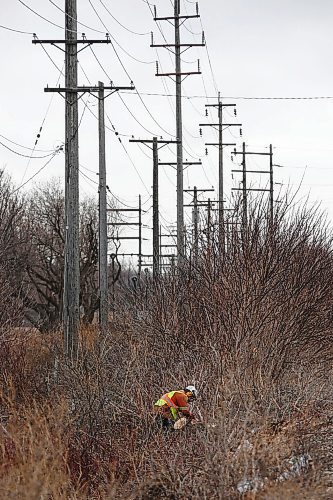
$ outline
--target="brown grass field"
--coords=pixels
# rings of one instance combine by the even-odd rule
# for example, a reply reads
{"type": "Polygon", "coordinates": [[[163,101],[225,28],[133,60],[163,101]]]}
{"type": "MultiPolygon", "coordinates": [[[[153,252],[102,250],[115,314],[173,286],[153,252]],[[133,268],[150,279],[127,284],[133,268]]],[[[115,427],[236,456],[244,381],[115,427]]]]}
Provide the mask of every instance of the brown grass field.
{"type": "Polygon", "coordinates": [[[226,236],[226,248],[222,253],[213,238],[210,248],[201,241],[199,261],[189,260],[182,271],[173,270],[157,280],[144,276],[135,290],[125,280],[117,284],[115,309],[107,336],[100,337],[97,326],[82,327],[79,358],[73,363],[63,357],[61,329],[44,334],[6,326],[0,335],[0,498],[25,500],[88,499],[253,499],[329,499],[333,497],[333,407],[332,403],[333,307],[333,265],[331,236],[319,215],[302,209],[291,213],[282,206],[273,225],[267,223],[264,212],[252,211],[246,231],[231,230],[226,236]],[[155,427],[152,404],[164,392],[190,383],[197,384],[200,393],[193,410],[197,417],[197,424],[167,435],[155,427]]]}

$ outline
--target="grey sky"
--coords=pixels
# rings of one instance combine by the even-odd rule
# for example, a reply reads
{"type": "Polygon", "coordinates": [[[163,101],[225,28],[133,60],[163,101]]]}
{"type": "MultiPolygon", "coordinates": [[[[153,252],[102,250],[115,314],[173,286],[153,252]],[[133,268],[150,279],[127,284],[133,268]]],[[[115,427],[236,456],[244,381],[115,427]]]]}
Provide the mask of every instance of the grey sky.
{"type": "MultiPolygon", "coordinates": [[[[203,76],[192,76],[184,81],[184,94],[191,96],[215,96],[217,88],[225,97],[296,97],[333,96],[333,74],[331,64],[333,5],[332,1],[286,0],[200,0],[199,7],[216,85],[213,81],[206,49],[191,49],[183,55],[183,69],[194,70],[199,57],[203,76]]],[[[118,139],[110,130],[107,134],[108,183],[111,190],[128,204],[135,204],[138,193],[142,194],[146,209],[152,205],[149,196],[152,173],[152,162],[137,145],[128,143],[129,136],[146,139],[155,134],[169,139],[174,133],[174,98],[144,95],[148,93],[174,93],[173,81],[155,77],[156,50],[149,47],[151,35],[135,35],[125,30],[107,13],[100,0],[78,0],[78,19],[102,34],[79,25],[79,30],[91,38],[103,37],[106,30],[92,8],[92,3],[115,40],[118,54],[154,118],[149,115],[136,94],[122,96],[137,120],[132,117],[117,95],[108,98],[106,105],[107,114],[118,132],[145,185],[141,181],[118,139]],[[122,48],[132,56],[148,64],[138,62],[125,53],[122,48]]],[[[274,163],[286,166],[275,170],[275,180],[296,188],[304,174],[300,196],[310,195],[312,201],[320,201],[332,220],[333,210],[331,191],[333,187],[332,161],[333,99],[282,101],[237,99],[238,121],[243,122],[243,138],[250,148],[262,151],[272,142],[274,149],[274,163]]],[[[51,95],[43,92],[44,85],[56,85],[59,73],[40,46],[31,45],[32,35],[14,33],[0,28],[2,58],[0,134],[24,146],[32,147],[51,100],[51,95]]],[[[217,151],[210,150],[207,158],[204,154],[204,142],[215,139],[213,131],[205,130],[203,138],[198,137],[198,122],[214,120],[215,116],[204,117],[206,98],[184,99],[184,119],[185,159],[202,158],[204,168],[193,166],[184,172],[184,186],[212,187],[217,185],[217,151]]],[[[92,113],[97,113],[95,100],[91,96],[80,125],[80,159],[82,174],[80,184],[81,193],[96,194],[98,159],[97,122],[92,113]]],[[[17,0],[1,1],[1,25],[37,34],[39,38],[64,38],[63,30],[53,26],[32,13],[17,0]]],[[[154,32],[155,43],[163,40],[144,0],[101,0],[117,20],[131,30],[142,33],[154,32]]],[[[51,150],[64,138],[64,103],[59,95],[54,94],[37,148],[51,150]]],[[[31,161],[13,154],[1,146],[0,159],[17,184],[30,178],[45,163],[45,159],[31,161]]],[[[175,170],[161,168],[160,183],[162,221],[164,225],[175,220],[175,170]]],[[[129,85],[129,80],[111,46],[94,45],[93,49],[105,71],[117,85],[129,85]]],[[[80,64],[93,85],[102,79],[107,85],[108,79],[89,48],[79,55],[80,64]]],[[[48,0],[23,0],[27,5],[52,22],[63,26],[65,16],[48,0]]],[[[64,155],[59,155],[35,178],[37,182],[64,174],[64,155]]],[[[230,155],[226,151],[225,170],[226,196],[230,197],[230,187],[236,184],[236,174],[232,182],[230,155]]],[[[157,49],[162,69],[167,72],[173,69],[173,61],[164,49],[157,49]]],[[[163,16],[172,14],[172,1],[156,0],[157,12],[163,16]]],[[[45,49],[61,69],[64,58],[63,53],[50,45],[45,49]]],[[[200,20],[187,21],[186,27],[197,34],[202,30],[200,20]]],[[[200,41],[200,35],[194,36],[184,27],[182,33],[182,41],[200,41]]],[[[174,149],[163,149],[160,155],[161,162],[174,159],[174,149]]],[[[182,12],[193,13],[196,3],[183,0],[182,12]]],[[[172,28],[165,23],[160,24],[168,40],[173,40],[172,28]]],[[[266,177],[251,178],[250,182],[265,187],[266,177]]],[[[26,155],[30,152],[1,139],[3,143],[26,155]]],[[[251,158],[249,166],[265,166],[261,159],[251,158]]],[[[87,80],[80,68],[80,84],[88,84],[87,80]]],[[[145,217],[146,224],[151,226],[151,211],[145,217]]],[[[54,0],[55,4],[64,9],[64,0],[54,0]]],[[[240,145],[238,129],[232,131],[240,145]]],[[[85,108],[82,101],[79,113],[85,108]]]]}

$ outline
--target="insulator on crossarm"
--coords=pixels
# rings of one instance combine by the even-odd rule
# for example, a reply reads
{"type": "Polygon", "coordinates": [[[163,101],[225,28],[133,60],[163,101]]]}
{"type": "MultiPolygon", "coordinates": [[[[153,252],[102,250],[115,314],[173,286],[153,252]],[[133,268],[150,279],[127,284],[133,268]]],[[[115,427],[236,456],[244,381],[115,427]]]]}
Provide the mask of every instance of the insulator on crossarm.
{"type": "Polygon", "coordinates": [[[202,128],[200,128],[199,131],[200,136],[202,136],[202,128]]]}
{"type": "Polygon", "coordinates": [[[240,129],[240,136],[244,135],[242,133],[242,129],[240,129]]]}
{"type": "Polygon", "coordinates": [[[205,34],[203,30],[202,32],[202,43],[204,46],[205,42],[205,34]]]}
{"type": "Polygon", "coordinates": [[[200,61],[198,58],[198,73],[200,73],[200,61]]]}
{"type": "Polygon", "coordinates": [[[208,150],[209,149],[205,148],[205,153],[206,157],[208,154],[208,150]]]}
{"type": "Polygon", "coordinates": [[[157,12],[156,5],[154,5],[154,15],[155,19],[157,16],[157,12]]]}
{"type": "Polygon", "coordinates": [[[151,32],[151,45],[153,45],[153,40],[154,42],[153,37],[153,32],[151,32]]]}
{"type": "Polygon", "coordinates": [[[206,108],[205,113],[206,117],[208,117],[208,110],[206,108]]]}
{"type": "Polygon", "coordinates": [[[159,68],[157,60],[156,62],[156,74],[160,73],[159,72],[159,68]]]}
{"type": "Polygon", "coordinates": [[[196,14],[199,15],[199,11],[198,2],[196,2],[196,14]]]}
{"type": "Polygon", "coordinates": [[[236,118],[237,115],[237,111],[235,107],[234,109],[234,115],[236,118]]]}

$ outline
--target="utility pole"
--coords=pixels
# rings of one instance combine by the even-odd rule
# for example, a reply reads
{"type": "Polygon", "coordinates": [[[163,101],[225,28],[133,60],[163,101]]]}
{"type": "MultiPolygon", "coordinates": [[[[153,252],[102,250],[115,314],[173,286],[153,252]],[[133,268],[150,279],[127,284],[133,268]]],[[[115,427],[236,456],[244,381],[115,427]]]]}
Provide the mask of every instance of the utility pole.
{"type": "Polygon", "coordinates": [[[105,128],[104,105],[104,86],[102,82],[99,82],[98,106],[99,128],[99,322],[102,333],[105,334],[107,330],[108,322],[108,255],[107,222],[106,169],[105,146],[105,128]]]}
{"type": "Polygon", "coordinates": [[[274,194],[274,187],[273,168],[273,148],[271,143],[269,147],[270,153],[270,222],[272,226],[274,219],[274,198],[273,200],[274,194]]]}
{"type": "Polygon", "coordinates": [[[198,259],[198,221],[199,217],[198,208],[198,197],[197,188],[198,187],[194,186],[193,199],[193,216],[194,236],[194,259],[196,263],[198,259]]]}
{"type": "Polygon", "coordinates": [[[199,240],[199,232],[198,228],[199,216],[199,206],[205,206],[208,202],[200,201],[198,199],[198,192],[202,193],[209,192],[214,192],[214,189],[210,188],[211,189],[198,189],[195,185],[194,188],[185,190],[183,191],[189,193],[193,193],[193,203],[189,204],[185,204],[184,207],[193,207],[193,240],[194,260],[196,264],[198,260],[199,240]]]}
{"type": "Polygon", "coordinates": [[[247,191],[265,192],[269,192],[269,214],[270,222],[273,223],[274,203],[273,197],[274,195],[273,168],[273,148],[271,143],[269,147],[269,152],[252,152],[246,151],[246,147],[245,142],[243,142],[242,151],[236,151],[236,149],[230,153],[233,155],[242,155],[242,169],[233,169],[232,172],[242,172],[242,188],[232,188],[232,190],[237,191],[242,191],[243,213],[243,223],[246,227],[247,219],[247,191]],[[268,170],[246,170],[246,155],[252,155],[269,156],[270,165],[268,170]],[[247,188],[247,173],[262,174],[269,174],[270,178],[269,185],[270,185],[269,189],[263,188],[247,188]]]}
{"type": "Polygon", "coordinates": [[[144,140],[134,139],[130,139],[129,142],[141,143],[152,149],[153,153],[153,265],[153,277],[156,278],[159,272],[160,261],[159,250],[159,207],[158,194],[159,190],[158,179],[158,168],[160,164],[158,157],[158,150],[164,147],[168,144],[177,144],[177,141],[171,140],[160,140],[156,137],[153,137],[153,139],[144,140]]]}
{"type": "MultiPolygon", "coordinates": [[[[65,259],[64,282],[64,307],[63,311],[65,351],[71,360],[76,360],[78,355],[79,329],[80,314],[79,309],[80,278],[79,259],[79,169],[78,146],[78,105],[76,93],[66,91],[65,118],[65,228],[65,259]]],[[[77,87],[77,17],[76,0],[65,0],[65,37],[66,41],[65,62],[65,85],[68,89],[77,87]]]]}
{"type": "Polygon", "coordinates": [[[182,126],[182,83],[183,79],[190,75],[197,74],[201,74],[198,60],[198,70],[191,72],[182,72],[181,63],[181,54],[191,47],[198,46],[204,46],[204,36],[202,32],[202,43],[181,43],[180,34],[180,27],[187,19],[200,17],[198,11],[198,4],[196,4],[196,15],[180,15],[180,0],[174,0],[174,15],[166,17],[157,17],[156,8],[155,9],[154,21],[166,21],[170,23],[174,23],[175,36],[174,40],[174,44],[154,44],[152,34],[151,47],[162,47],[174,52],[175,58],[175,72],[163,73],[159,73],[158,63],[156,63],[156,76],[167,76],[173,79],[176,85],[176,125],[177,151],[177,244],[178,264],[181,268],[184,258],[184,233],[183,182],[183,149],[182,126]]]}
{"type": "Polygon", "coordinates": [[[82,40],[77,40],[77,0],[65,0],[65,39],[40,40],[34,35],[32,44],[52,44],[65,53],[65,88],[46,88],[45,91],[62,93],[65,100],[65,215],[64,284],[63,305],[64,349],[67,356],[73,361],[77,360],[79,343],[79,328],[80,316],[79,312],[80,280],[79,211],[79,188],[78,121],[78,92],[86,92],[85,87],[78,87],[77,66],[78,53],[87,47],[95,43],[111,43],[110,37],[106,33],[106,39],[100,40],[89,40],[82,34],[82,40]],[[83,48],[78,51],[78,46],[82,44],[83,48]],[[60,46],[65,45],[65,50],[60,46]]]}
{"type": "Polygon", "coordinates": [[[142,212],[141,195],[139,195],[138,204],[138,208],[117,208],[107,209],[108,212],[120,213],[125,212],[134,212],[138,213],[138,222],[111,222],[107,225],[118,227],[125,226],[138,226],[138,236],[119,236],[118,233],[116,237],[108,237],[108,240],[114,240],[118,241],[125,240],[138,240],[138,253],[117,253],[117,255],[128,256],[134,256],[134,255],[138,257],[138,275],[140,278],[142,267],[142,240],[146,240],[146,238],[142,238],[142,212]]]}
{"type": "MultiPolygon", "coordinates": [[[[215,128],[218,132],[219,139],[218,143],[205,143],[206,146],[217,146],[219,151],[218,166],[219,164],[218,173],[218,182],[219,186],[218,197],[219,202],[218,206],[219,224],[219,245],[221,249],[224,247],[224,181],[223,158],[223,147],[230,146],[236,146],[236,143],[223,143],[223,131],[232,126],[241,127],[242,125],[238,123],[223,123],[223,107],[236,107],[236,104],[228,104],[222,103],[219,93],[218,98],[218,102],[215,104],[208,104],[204,106],[207,108],[211,107],[218,108],[218,123],[205,123],[199,124],[200,127],[207,126],[215,128]]],[[[237,116],[235,108],[234,110],[235,117],[237,116]]],[[[208,110],[206,109],[206,115],[208,115],[208,110]]],[[[200,134],[202,134],[202,130],[200,128],[200,134]]]]}

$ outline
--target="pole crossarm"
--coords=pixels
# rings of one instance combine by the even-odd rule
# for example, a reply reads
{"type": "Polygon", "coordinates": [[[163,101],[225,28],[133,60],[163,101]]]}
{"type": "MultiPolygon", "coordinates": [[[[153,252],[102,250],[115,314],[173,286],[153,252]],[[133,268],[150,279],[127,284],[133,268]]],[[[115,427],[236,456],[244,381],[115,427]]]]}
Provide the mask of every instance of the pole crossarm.
{"type": "MultiPolygon", "coordinates": [[[[242,125],[243,124],[235,123],[222,123],[222,126],[237,126],[241,127],[242,125]]],[[[205,126],[218,126],[221,124],[217,123],[205,123],[203,124],[199,124],[200,127],[205,126]]]]}
{"type": "Polygon", "coordinates": [[[154,21],[159,21],[166,20],[166,21],[178,19],[189,19],[198,18],[201,16],[198,14],[194,14],[196,15],[190,15],[182,16],[180,15],[176,17],[175,16],[157,17],[153,17],[154,21]]]}
{"type": "Polygon", "coordinates": [[[78,44],[84,45],[80,50],[76,50],[72,55],[76,55],[83,50],[88,47],[96,43],[103,44],[110,44],[111,40],[109,35],[110,34],[106,33],[106,39],[87,39],[83,33],[82,39],[76,39],[76,37],[69,38],[63,39],[47,39],[40,40],[34,33],[32,43],[36,45],[37,44],[50,44],[56,47],[60,50],[66,53],[67,47],[72,46],[77,47],[78,44]],[[65,45],[65,49],[57,45],[65,45]]]}
{"type": "MultiPolygon", "coordinates": [[[[159,162],[158,164],[162,166],[170,166],[177,165],[177,162],[159,162]]],[[[195,165],[202,165],[202,162],[200,161],[196,162],[195,161],[191,162],[183,162],[183,165],[188,165],[186,166],[195,165]]]]}
{"type": "MultiPolygon", "coordinates": [[[[130,139],[129,142],[138,143],[143,143],[143,142],[148,143],[152,143],[155,141],[150,139],[146,140],[136,139],[130,139]]],[[[174,143],[176,144],[180,141],[174,140],[157,140],[157,143],[167,144],[174,143]]]]}
{"type": "Polygon", "coordinates": [[[213,192],[216,190],[212,188],[205,189],[201,189],[197,188],[199,189],[184,189],[184,192],[194,192],[192,193],[197,192],[213,192]]]}
{"type": "MultiPolygon", "coordinates": [[[[221,143],[205,143],[206,146],[220,146],[220,144],[221,143]]],[[[224,146],[236,146],[236,143],[222,143],[221,145],[224,146]]]]}
{"type": "MultiPolygon", "coordinates": [[[[47,86],[44,90],[46,92],[57,92],[80,93],[84,93],[88,92],[90,93],[99,92],[99,87],[97,86],[90,86],[66,87],[51,87],[47,86]]],[[[108,86],[104,86],[104,90],[116,91],[125,90],[135,90],[135,88],[132,84],[129,86],[113,86],[115,85],[108,86]]]]}
{"type": "Polygon", "coordinates": [[[206,104],[205,107],[221,107],[219,106],[226,107],[230,107],[228,106],[236,107],[236,104],[226,104],[219,102],[220,103],[210,104],[206,104]]]}
{"type": "MultiPolygon", "coordinates": [[[[247,170],[247,173],[258,173],[269,174],[270,172],[270,171],[254,170],[247,170]]],[[[235,169],[231,170],[231,172],[241,172],[244,170],[238,169],[235,169]]]]}
{"type": "Polygon", "coordinates": [[[88,39],[68,40],[59,39],[49,40],[41,40],[36,38],[32,40],[33,45],[34,44],[48,44],[46,43],[53,44],[64,44],[68,45],[81,44],[105,43],[107,44],[111,43],[111,39],[98,39],[92,40],[88,39]]]}
{"type": "MultiPolygon", "coordinates": [[[[264,152],[247,152],[246,150],[245,154],[248,155],[261,155],[270,156],[271,154],[272,153],[264,152]]],[[[236,155],[240,154],[243,155],[243,152],[241,151],[232,151],[231,154],[235,154],[236,155]]]]}
{"type": "MultiPolygon", "coordinates": [[[[117,240],[115,241],[122,240],[139,240],[140,238],[139,236],[128,237],[124,236],[115,236],[113,237],[108,237],[109,240],[117,240]]],[[[146,238],[141,238],[143,240],[149,240],[146,238]]]]}
{"type": "Polygon", "coordinates": [[[106,210],[110,212],[127,212],[125,211],[132,212],[140,212],[140,209],[136,208],[110,208],[106,210]]]}
{"type": "Polygon", "coordinates": [[[130,226],[139,225],[139,222],[118,222],[120,223],[114,222],[111,222],[107,223],[107,225],[114,226],[121,226],[126,225],[130,226]]]}
{"type": "MultiPolygon", "coordinates": [[[[269,189],[259,188],[246,188],[246,191],[254,191],[263,192],[267,192],[271,191],[269,189]]],[[[241,191],[244,189],[242,188],[232,188],[232,190],[237,191],[241,191]]]]}

